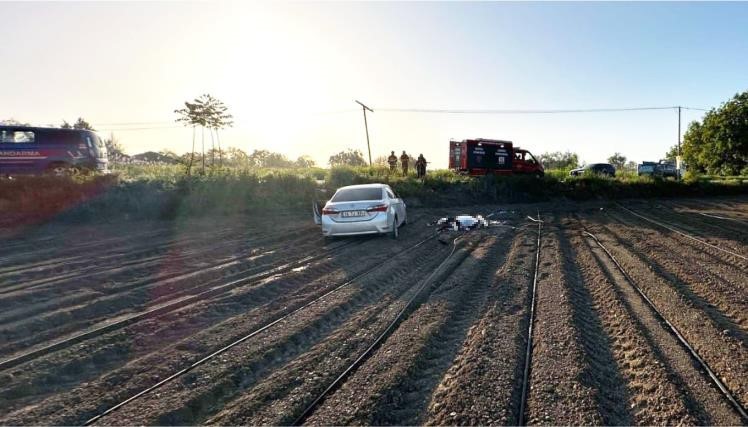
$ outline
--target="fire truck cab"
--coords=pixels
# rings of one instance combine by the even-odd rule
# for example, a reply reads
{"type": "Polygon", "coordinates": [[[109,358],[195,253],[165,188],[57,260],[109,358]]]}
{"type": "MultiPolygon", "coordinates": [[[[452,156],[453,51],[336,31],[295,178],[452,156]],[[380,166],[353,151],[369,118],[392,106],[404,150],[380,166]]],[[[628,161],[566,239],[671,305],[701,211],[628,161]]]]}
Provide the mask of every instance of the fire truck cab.
{"type": "Polygon", "coordinates": [[[449,168],[458,172],[474,176],[478,176],[490,174],[499,175],[525,174],[534,175],[540,177],[544,175],[544,169],[542,165],[529,151],[513,146],[511,141],[484,139],[480,138],[460,141],[450,140],[450,147],[449,168]]]}

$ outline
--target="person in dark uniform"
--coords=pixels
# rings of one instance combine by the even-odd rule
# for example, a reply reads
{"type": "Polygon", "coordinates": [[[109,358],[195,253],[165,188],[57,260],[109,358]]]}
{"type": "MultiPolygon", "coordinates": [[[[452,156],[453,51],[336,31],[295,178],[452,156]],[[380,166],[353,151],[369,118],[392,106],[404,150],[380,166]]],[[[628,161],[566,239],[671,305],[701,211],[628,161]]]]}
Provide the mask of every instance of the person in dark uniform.
{"type": "Polygon", "coordinates": [[[390,168],[391,173],[396,171],[397,163],[397,157],[394,153],[394,151],[391,151],[391,155],[388,157],[388,161],[390,168]]]}
{"type": "Polygon", "coordinates": [[[401,156],[400,157],[401,164],[402,166],[403,176],[407,176],[408,173],[409,163],[410,158],[409,157],[406,153],[404,149],[403,152],[401,156]]]}
{"type": "Polygon", "coordinates": [[[425,177],[426,173],[426,166],[427,162],[423,155],[424,154],[420,154],[416,162],[417,175],[419,179],[425,177]]]}

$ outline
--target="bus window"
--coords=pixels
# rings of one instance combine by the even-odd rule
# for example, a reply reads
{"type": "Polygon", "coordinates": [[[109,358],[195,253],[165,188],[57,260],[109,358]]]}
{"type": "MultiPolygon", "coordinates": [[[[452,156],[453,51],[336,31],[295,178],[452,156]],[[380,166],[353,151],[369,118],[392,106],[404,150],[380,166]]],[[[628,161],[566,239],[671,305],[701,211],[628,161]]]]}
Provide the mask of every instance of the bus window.
{"type": "Polygon", "coordinates": [[[0,133],[0,143],[35,143],[35,136],[34,132],[30,131],[24,131],[2,130],[0,133]]]}

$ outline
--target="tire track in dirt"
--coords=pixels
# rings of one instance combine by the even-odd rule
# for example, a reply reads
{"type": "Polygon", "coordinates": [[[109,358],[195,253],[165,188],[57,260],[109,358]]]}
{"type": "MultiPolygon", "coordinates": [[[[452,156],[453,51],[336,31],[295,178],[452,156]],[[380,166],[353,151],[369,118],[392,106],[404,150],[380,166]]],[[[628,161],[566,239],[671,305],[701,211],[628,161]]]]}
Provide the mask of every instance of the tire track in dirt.
{"type": "MultiPolygon", "coordinates": [[[[312,298],[322,294],[345,278],[344,271],[331,267],[322,272],[309,269],[271,281],[274,285],[259,294],[256,288],[185,308],[157,319],[153,319],[75,346],[13,370],[6,374],[12,381],[9,385],[0,389],[0,400],[17,402],[18,407],[74,387],[72,401],[85,401],[93,396],[111,394],[110,388],[123,382],[139,380],[135,387],[154,382],[150,377],[154,375],[163,377],[169,370],[174,371],[188,359],[221,347],[251,326],[276,313],[286,312],[312,298]],[[175,344],[178,355],[171,357],[166,350],[175,344]]],[[[369,248],[381,255],[378,259],[386,259],[390,250],[381,250],[393,246],[383,240],[379,246],[369,242],[369,248]]],[[[131,385],[118,391],[122,400],[122,393],[137,392],[131,385]]],[[[53,395],[45,409],[59,407],[53,395]]],[[[41,410],[36,405],[31,410],[41,410]]],[[[337,262],[345,263],[344,257],[337,262]]]]}
{"type": "MultiPolygon", "coordinates": [[[[77,271],[86,270],[101,264],[110,264],[124,260],[136,260],[150,256],[170,252],[173,248],[186,247],[192,245],[221,244],[227,239],[237,237],[236,230],[229,228],[223,228],[214,230],[185,230],[175,229],[170,233],[162,232],[163,236],[138,239],[131,237],[123,238],[122,244],[108,244],[101,248],[97,246],[87,250],[77,250],[68,247],[62,248],[63,252],[44,255],[44,251],[29,255],[25,264],[17,261],[10,266],[2,269],[3,282],[9,282],[8,277],[28,281],[37,277],[49,277],[55,274],[60,275],[77,271]],[[24,272],[28,274],[18,277],[14,277],[24,272]]],[[[246,236],[255,231],[250,230],[242,231],[241,236],[246,236]]],[[[0,289],[5,293],[8,286],[4,286],[0,289]]]]}
{"type": "MultiPolygon", "coordinates": [[[[44,294],[24,292],[15,298],[0,298],[0,303],[10,308],[7,312],[0,314],[0,325],[39,314],[52,315],[54,311],[88,303],[94,299],[104,300],[113,299],[122,294],[150,289],[149,293],[160,298],[167,298],[172,292],[183,291],[195,284],[189,281],[227,279],[245,274],[262,266],[298,253],[300,259],[304,253],[324,249],[322,240],[315,235],[316,239],[303,238],[289,242],[293,250],[280,254],[279,250],[282,246],[278,244],[267,247],[258,246],[243,253],[226,256],[219,255],[217,260],[209,263],[203,261],[192,263],[187,269],[184,263],[169,261],[166,265],[161,261],[154,262],[148,269],[140,271],[125,266],[99,274],[89,276],[77,281],[73,286],[59,285],[57,289],[51,287],[44,294]]],[[[202,257],[207,254],[197,254],[202,257]]]]}
{"type": "Polygon", "coordinates": [[[497,294],[492,294],[486,309],[470,329],[451,365],[432,394],[426,413],[421,418],[425,424],[514,424],[520,405],[528,324],[529,309],[537,240],[535,229],[521,228],[514,239],[505,264],[494,279],[498,285],[497,294]]]}
{"type": "MultiPolygon", "coordinates": [[[[171,238],[175,235],[197,235],[210,236],[238,230],[263,230],[255,226],[257,222],[238,217],[222,217],[206,219],[158,221],[126,221],[113,224],[97,223],[82,225],[56,225],[44,226],[31,232],[46,235],[36,243],[26,244],[25,249],[23,242],[8,242],[0,248],[0,266],[7,264],[17,265],[21,259],[33,262],[43,256],[48,259],[52,256],[64,256],[72,252],[75,256],[102,253],[101,246],[105,251],[111,248],[129,250],[161,240],[171,238]],[[129,242],[136,242],[128,247],[129,242]]],[[[309,222],[309,217],[303,214],[273,214],[274,226],[289,224],[303,224],[309,222]]]]}
{"type": "Polygon", "coordinates": [[[732,221],[701,215],[697,212],[679,210],[669,204],[659,204],[654,208],[644,209],[643,212],[647,215],[659,219],[663,219],[678,228],[691,232],[696,235],[710,237],[714,236],[727,241],[732,241],[731,246],[738,248],[745,246],[748,242],[748,227],[738,222],[732,221]]]}
{"type": "Polygon", "coordinates": [[[728,233],[737,233],[742,236],[741,240],[744,244],[748,239],[748,222],[742,219],[729,216],[696,210],[671,202],[667,204],[668,209],[689,220],[697,223],[701,221],[723,230],[728,230],[728,233]]]}
{"type": "Polygon", "coordinates": [[[75,272],[84,273],[103,266],[107,266],[122,260],[129,261],[144,259],[170,251],[174,247],[185,246],[203,243],[205,239],[210,238],[211,242],[206,245],[215,245],[214,240],[221,241],[231,236],[231,231],[226,230],[207,236],[181,235],[155,243],[151,240],[139,241],[128,248],[116,247],[111,247],[92,253],[83,253],[61,260],[53,258],[22,265],[16,265],[0,270],[0,285],[5,293],[6,284],[19,280],[33,282],[35,279],[75,272]]]}
{"type": "MultiPolygon", "coordinates": [[[[224,255],[205,251],[192,257],[196,265],[186,265],[175,258],[161,263],[157,261],[151,263],[157,270],[140,272],[131,268],[118,267],[119,274],[96,278],[89,275],[82,279],[68,279],[65,287],[60,282],[29,293],[27,288],[22,292],[16,292],[15,296],[0,297],[0,301],[7,307],[14,305],[25,307],[30,301],[37,305],[41,301],[50,301],[58,302],[66,296],[80,297],[81,290],[91,293],[95,296],[104,296],[143,285],[157,280],[169,280],[193,276],[204,270],[219,270],[227,269],[234,273],[246,265],[239,262],[257,261],[260,256],[275,258],[288,255],[294,252],[317,252],[318,247],[329,246],[322,239],[319,228],[306,224],[306,228],[296,229],[290,241],[283,230],[269,234],[267,238],[239,239],[242,244],[238,246],[226,245],[226,249],[232,252],[224,255]],[[279,249],[285,247],[291,250],[280,253],[279,249]],[[263,252],[257,252],[257,248],[262,248],[268,246],[263,252]],[[203,255],[207,255],[205,261],[199,261],[203,255]],[[301,245],[309,245],[311,248],[302,248],[301,245]],[[253,245],[249,248],[243,249],[245,245],[253,245]]],[[[414,214],[412,222],[416,223],[429,213],[414,214]]],[[[158,289],[157,294],[166,293],[158,289]]],[[[100,275],[107,275],[106,270],[100,275]]]]}
{"type": "Polygon", "coordinates": [[[591,293],[595,310],[600,316],[617,367],[625,383],[624,395],[617,396],[628,406],[630,418],[624,424],[650,425],[657,424],[696,424],[697,420],[689,410],[685,402],[686,398],[674,383],[659,350],[652,347],[652,343],[639,318],[630,310],[630,303],[621,292],[622,284],[618,276],[613,275],[601,257],[585,238],[576,233],[569,240],[579,249],[576,253],[578,263],[587,283],[592,287],[591,293]]]}
{"type": "MultiPolygon", "coordinates": [[[[87,341],[123,328],[141,323],[148,324],[149,320],[161,318],[173,311],[179,312],[183,307],[198,306],[214,300],[218,305],[224,301],[240,301],[251,303],[248,299],[260,300],[267,297],[274,297],[294,288],[299,277],[330,273],[336,269],[336,261],[332,254],[319,254],[315,257],[305,258],[300,262],[289,264],[285,263],[278,267],[274,265],[270,269],[259,265],[259,270],[230,281],[218,279],[174,292],[165,298],[156,294],[137,293],[131,297],[136,301],[116,317],[111,314],[115,307],[106,304],[93,306],[83,305],[81,309],[86,313],[96,313],[95,309],[102,308],[98,319],[77,321],[68,319],[73,313],[63,311],[62,326],[56,327],[54,322],[48,329],[42,328],[25,340],[16,341],[2,349],[6,351],[14,346],[25,346],[10,356],[14,357],[20,355],[32,354],[39,351],[44,355],[49,353],[44,350],[50,345],[57,346],[50,351],[56,352],[82,341],[87,341]],[[134,310],[143,298],[152,303],[140,310],[134,310]],[[73,340],[68,345],[65,340],[73,340]],[[292,268],[295,264],[301,267],[292,268]]],[[[20,323],[22,328],[39,327],[39,320],[31,325],[20,323]]],[[[124,304],[133,299],[118,299],[117,303],[124,304]]]]}
{"type": "Polygon", "coordinates": [[[646,228],[651,228],[655,227],[659,230],[667,230],[661,234],[672,233],[673,237],[683,241],[689,241],[689,243],[700,242],[703,251],[711,253],[716,257],[719,256],[730,260],[734,264],[745,270],[747,269],[746,260],[743,245],[732,240],[728,241],[712,236],[704,236],[703,232],[687,227],[684,229],[669,222],[651,218],[621,206],[621,210],[632,217],[644,221],[648,224],[646,228]],[[649,222],[656,221],[657,223],[649,222]]]}
{"type": "Polygon", "coordinates": [[[617,402],[605,397],[620,393],[620,375],[617,371],[598,317],[591,307],[590,295],[584,285],[581,273],[574,262],[574,253],[562,230],[571,224],[566,221],[560,221],[554,216],[549,216],[545,221],[543,242],[541,250],[540,272],[538,280],[533,353],[527,407],[527,424],[580,425],[611,425],[626,418],[616,414],[627,412],[616,406],[617,402]]]}
{"type": "MultiPolygon", "coordinates": [[[[612,210],[607,212],[607,216],[616,220],[616,222],[637,230],[638,234],[650,237],[653,242],[666,242],[670,246],[678,249],[689,256],[702,262],[717,265],[723,269],[735,270],[737,274],[748,274],[748,265],[745,261],[695,241],[686,238],[670,231],[664,231],[659,227],[653,225],[640,218],[634,216],[628,215],[624,212],[617,212],[612,210]]],[[[745,286],[742,282],[740,286],[745,286]]]]}
{"type": "Polygon", "coordinates": [[[258,385],[252,390],[227,406],[220,413],[208,420],[206,424],[251,424],[276,425],[293,423],[317,397],[367,349],[371,346],[406,306],[410,298],[415,298],[416,303],[438,288],[444,280],[456,271],[462,268],[462,264],[472,251],[478,242],[472,237],[459,244],[460,248],[442,264],[447,254],[436,258],[430,269],[425,270],[414,276],[409,282],[408,291],[387,306],[367,330],[360,331],[356,328],[346,328],[346,338],[340,336],[337,343],[333,340],[324,341],[258,385]],[[442,265],[438,271],[432,270],[438,265],[442,265]]]}
{"type": "MultiPolygon", "coordinates": [[[[247,270],[235,272],[229,270],[230,274],[226,277],[219,277],[210,282],[178,283],[174,280],[159,283],[157,287],[145,290],[141,289],[126,298],[111,298],[99,301],[93,306],[84,304],[79,308],[80,312],[75,313],[68,310],[58,310],[58,317],[50,321],[53,314],[46,315],[45,319],[33,318],[31,323],[19,322],[20,328],[6,328],[9,334],[3,337],[6,342],[5,350],[9,352],[11,336],[20,336],[22,341],[14,342],[15,347],[33,345],[36,341],[46,345],[42,340],[54,337],[63,337],[85,328],[92,330],[99,325],[109,325],[112,321],[112,315],[117,308],[121,309],[123,314],[127,314],[144,301],[151,307],[185,296],[194,295],[204,288],[216,285],[220,285],[230,278],[243,274],[256,273],[258,267],[267,268],[262,266],[256,266],[247,270]],[[35,327],[37,331],[33,334],[28,333],[29,327],[35,327]],[[101,322],[96,324],[97,319],[90,317],[98,315],[101,322]],[[85,313],[90,313],[87,318],[85,313]]],[[[409,232],[400,240],[403,244],[418,238],[418,234],[409,232]]],[[[358,244],[372,239],[348,239],[338,243],[347,244],[351,243],[358,244]]],[[[376,247],[385,247],[392,250],[392,244],[370,242],[376,247]]],[[[282,253],[278,252],[277,257],[287,257],[291,252],[282,253]]],[[[293,247],[293,251],[305,251],[304,247],[293,247]]],[[[301,271],[314,263],[297,268],[301,271]]],[[[235,281],[242,285],[242,278],[235,281]]],[[[189,278],[195,281],[190,273],[189,278]]],[[[419,221],[417,216],[413,222],[419,221]]],[[[407,227],[416,231],[417,229],[407,227]]]]}
{"type": "MultiPolygon", "coordinates": [[[[60,232],[51,231],[52,237],[47,236],[37,242],[18,242],[12,243],[6,242],[0,252],[0,265],[17,265],[20,260],[38,259],[42,255],[70,251],[92,250],[101,246],[110,246],[132,240],[155,239],[163,235],[169,237],[173,232],[172,224],[168,224],[160,229],[131,233],[124,236],[120,235],[112,237],[101,237],[102,234],[120,233],[121,229],[114,231],[107,229],[106,231],[96,230],[95,236],[85,235],[85,239],[92,238],[96,241],[84,240],[80,235],[86,233],[81,231],[79,227],[72,226],[66,231],[60,232]],[[67,233],[71,233],[70,229],[74,229],[78,238],[71,242],[66,239],[67,233]]],[[[2,271],[8,267],[3,267],[2,271]]]]}
{"type": "Polygon", "coordinates": [[[493,276],[506,257],[506,249],[511,243],[509,230],[503,229],[492,232],[480,231],[486,237],[457,270],[443,282],[417,310],[410,315],[386,341],[377,352],[354,373],[339,390],[327,397],[325,401],[305,423],[315,425],[321,424],[414,425],[421,423],[419,419],[426,411],[431,395],[460,348],[471,325],[482,313],[491,293],[497,291],[493,276]]]}
{"type": "Polygon", "coordinates": [[[623,267],[670,322],[678,329],[713,370],[719,373],[722,380],[744,407],[748,396],[748,385],[745,380],[748,376],[748,351],[741,341],[715,323],[714,318],[706,315],[703,307],[697,306],[694,300],[679,292],[689,285],[680,282],[668,272],[627,244],[589,220],[584,223],[601,239],[623,267]]]}
{"type": "MultiPolygon", "coordinates": [[[[229,351],[221,365],[214,364],[204,365],[191,372],[197,377],[210,377],[212,382],[192,387],[174,382],[159,390],[161,398],[147,397],[101,420],[105,424],[113,423],[117,424],[126,423],[186,424],[201,423],[223,406],[248,389],[251,394],[264,387],[274,387],[273,396],[281,398],[287,383],[295,381],[297,376],[289,366],[297,366],[306,373],[318,363],[330,359],[340,361],[334,356],[349,357],[356,353],[344,349],[354,342],[366,342],[372,337],[367,331],[376,330],[376,325],[390,317],[397,306],[414,287],[412,278],[425,273],[437,263],[445,248],[437,244],[435,257],[401,258],[390,270],[380,272],[374,277],[362,278],[355,286],[330,296],[324,301],[296,314],[282,324],[229,351]]],[[[266,397],[257,402],[268,402],[270,398],[266,397]]],[[[424,256],[428,249],[418,252],[424,256]]]]}
{"type": "Polygon", "coordinates": [[[722,328],[728,330],[746,345],[748,345],[748,336],[746,332],[748,325],[748,300],[745,295],[748,290],[748,275],[736,269],[730,269],[716,263],[711,263],[697,251],[685,251],[680,247],[666,239],[654,240],[641,237],[641,233],[633,232],[626,227],[630,226],[615,215],[610,216],[620,224],[602,224],[603,228],[617,239],[619,243],[631,251],[645,254],[650,264],[651,269],[661,275],[675,286],[682,297],[690,300],[709,315],[722,328]]]}
{"type": "Polygon", "coordinates": [[[708,199],[700,199],[696,201],[692,201],[687,199],[680,199],[677,204],[671,201],[668,204],[679,206],[697,212],[702,212],[724,216],[730,216],[743,221],[748,220],[748,203],[742,202],[737,198],[730,200],[717,200],[710,198],[708,199]]]}
{"type": "MultiPolygon", "coordinates": [[[[728,392],[723,393],[724,385],[715,383],[716,375],[704,366],[703,360],[694,354],[690,345],[684,342],[681,335],[669,324],[641,291],[639,287],[621,267],[596,236],[585,232],[590,247],[601,268],[617,286],[617,291],[628,313],[637,323],[655,355],[669,373],[669,379],[679,390],[689,411],[701,426],[714,424],[737,425],[741,420],[746,421],[745,412],[739,412],[733,396],[728,392]]],[[[662,411],[659,405],[655,410],[662,411]]]]}
{"type": "MultiPolygon", "coordinates": [[[[287,265],[287,262],[271,262],[268,266],[249,263],[244,269],[239,266],[223,271],[219,269],[179,276],[170,280],[152,282],[146,281],[144,286],[136,287],[128,287],[127,292],[117,292],[110,295],[102,295],[90,302],[88,297],[72,306],[64,306],[39,316],[17,320],[0,328],[0,354],[8,354],[12,352],[18,352],[44,342],[107,324],[121,316],[139,313],[196,294],[231,281],[243,282],[244,278],[287,265]]],[[[326,261],[311,261],[312,265],[317,265],[326,261]]],[[[305,251],[304,246],[295,249],[305,251]]]]}
{"type": "MultiPolygon", "coordinates": [[[[78,291],[82,288],[94,288],[102,280],[95,277],[104,276],[111,282],[126,281],[134,276],[146,277],[155,274],[167,275],[174,270],[182,270],[189,265],[193,269],[215,265],[219,263],[228,264],[231,260],[240,259],[263,245],[280,244],[286,236],[278,233],[266,233],[262,235],[250,237],[243,233],[239,236],[229,240],[224,236],[213,236],[191,243],[179,242],[156,246],[132,253],[127,251],[107,261],[97,255],[86,257],[83,263],[87,266],[80,270],[69,268],[70,263],[65,263],[59,272],[41,271],[14,278],[15,282],[0,288],[0,297],[7,304],[24,300],[56,297],[78,291]]],[[[309,238],[312,234],[307,230],[302,236],[309,238]]],[[[318,235],[316,240],[322,240],[318,235]]]]}

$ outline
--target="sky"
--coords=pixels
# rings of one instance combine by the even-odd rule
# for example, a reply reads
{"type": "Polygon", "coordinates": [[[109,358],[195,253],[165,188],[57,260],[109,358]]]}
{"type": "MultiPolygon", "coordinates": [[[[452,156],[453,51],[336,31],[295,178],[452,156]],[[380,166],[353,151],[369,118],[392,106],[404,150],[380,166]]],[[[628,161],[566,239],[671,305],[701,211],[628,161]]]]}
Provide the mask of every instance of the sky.
{"type": "MultiPolygon", "coordinates": [[[[108,2],[0,3],[0,90],[0,120],[11,118],[41,126],[84,117],[106,137],[113,132],[129,154],[167,149],[181,153],[190,151],[192,131],[175,123],[174,109],[206,92],[225,102],[235,119],[234,127],[222,132],[221,144],[246,150],[265,149],[280,152],[293,159],[308,154],[324,167],[330,155],[348,148],[367,151],[362,111],[353,100],[361,100],[375,111],[367,114],[373,157],[406,150],[412,155],[422,154],[437,168],[446,167],[449,139],[486,138],[509,140],[537,155],[549,151],[573,151],[585,162],[603,161],[616,151],[633,161],[658,160],[678,139],[676,110],[549,114],[449,114],[392,112],[387,109],[530,110],[681,106],[711,108],[748,89],[748,3],[452,3],[108,2]]],[[[683,110],[683,127],[704,115],[700,110],[683,110]]]]}

